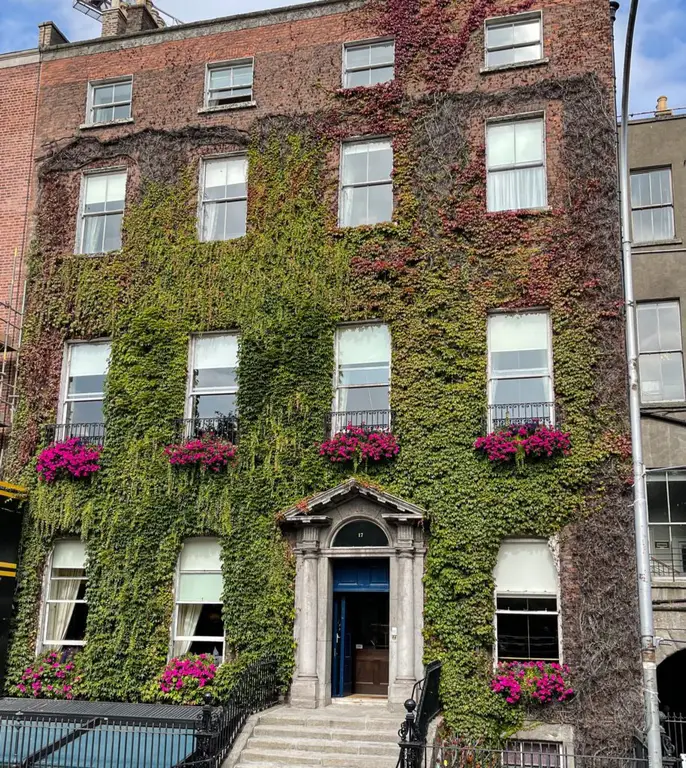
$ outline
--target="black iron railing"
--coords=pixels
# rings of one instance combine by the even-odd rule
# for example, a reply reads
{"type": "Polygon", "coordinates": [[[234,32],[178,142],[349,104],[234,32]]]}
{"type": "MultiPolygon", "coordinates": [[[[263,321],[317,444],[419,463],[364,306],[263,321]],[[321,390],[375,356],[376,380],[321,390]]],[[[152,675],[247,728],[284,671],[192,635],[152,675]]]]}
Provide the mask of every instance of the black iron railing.
{"type": "Polygon", "coordinates": [[[325,428],[326,434],[331,435],[341,432],[343,432],[351,426],[364,429],[370,431],[390,431],[392,425],[394,413],[388,409],[381,409],[379,410],[344,411],[334,411],[327,414],[325,418],[325,428]]]}
{"type": "Polygon", "coordinates": [[[451,744],[421,745],[416,753],[419,762],[414,765],[439,766],[443,768],[630,768],[647,768],[648,761],[637,757],[633,754],[606,756],[574,754],[567,752],[561,742],[508,741],[501,750],[464,747],[451,744]]]}
{"type": "Polygon", "coordinates": [[[399,730],[400,742],[399,741],[400,752],[397,768],[419,768],[424,762],[428,728],[430,721],[440,712],[441,706],[439,695],[440,677],[442,662],[435,661],[426,666],[424,678],[415,683],[410,699],[405,701],[406,716],[399,730]]]}
{"type": "Polygon", "coordinates": [[[79,438],[86,443],[96,445],[103,445],[105,438],[105,425],[99,421],[94,423],[67,423],[43,425],[42,429],[44,441],[48,443],[58,442],[62,442],[72,438],[79,438]]]}
{"type": "MultiPolygon", "coordinates": [[[[686,579],[686,541],[674,543],[665,542],[665,547],[659,546],[659,542],[652,541],[650,549],[651,561],[651,575],[658,579],[669,580],[686,579]]],[[[653,526],[654,536],[660,535],[656,532],[661,528],[667,534],[667,526],[653,526]]]]}
{"type": "Polygon", "coordinates": [[[13,699],[0,699],[0,765],[4,768],[64,768],[70,766],[81,768],[182,768],[219,768],[249,716],[278,702],[280,684],[276,660],[265,659],[249,666],[239,675],[225,705],[214,708],[209,702],[203,707],[67,701],[53,702],[13,699]]]}
{"type": "Polygon", "coordinates": [[[559,419],[554,402],[530,402],[526,403],[495,404],[487,406],[486,428],[488,432],[513,424],[538,423],[553,426],[557,424],[559,419]]]}
{"type": "Polygon", "coordinates": [[[238,418],[234,413],[210,418],[200,418],[178,419],[174,420],[175,434],[177,440],[184,440],[209,436],[214,436],[237,445],[239,436],[238,425],[238,418]]]}

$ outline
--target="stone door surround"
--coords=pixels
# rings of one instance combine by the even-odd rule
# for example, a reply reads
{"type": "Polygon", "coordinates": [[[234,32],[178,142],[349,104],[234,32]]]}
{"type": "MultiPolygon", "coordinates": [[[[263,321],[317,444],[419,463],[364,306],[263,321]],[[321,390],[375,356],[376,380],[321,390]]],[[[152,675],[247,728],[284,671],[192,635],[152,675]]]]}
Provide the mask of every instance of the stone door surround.
{"type": "Polygon", "coordinates": [[[403,701],[409,697],[414,683],[422,677],[423,636],[423,572],[426,547],[423,526],[424,512],[421,508],[392,495],[350,479],[341,485],[317,495],[286,511],[282,518],[282,524],[294,548],[296,560],[295,611],[296,668],[289,698],[293,706],[312,708],[328,705],[331,700],[331,682],[333,603],[333,561],[338,558],[388,558],[390,575],[389,609],[390,613],[389,682],[388,704],[390,708],[401,710],[403,701]],[[370,520],[386,533],[390,545],[382,547],[332,547],[333,540],[342,527],[355,520],[370,520]]]}

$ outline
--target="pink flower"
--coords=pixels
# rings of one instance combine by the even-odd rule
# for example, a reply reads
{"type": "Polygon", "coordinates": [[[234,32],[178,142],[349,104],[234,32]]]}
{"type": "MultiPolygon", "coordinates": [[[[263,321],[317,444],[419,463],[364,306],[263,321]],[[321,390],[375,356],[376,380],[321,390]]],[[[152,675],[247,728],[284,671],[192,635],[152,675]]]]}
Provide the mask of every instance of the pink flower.
{"type": "Polygon", "coordinates": [[[349,423],[345,429],[337,433],[320,445],[319,452],[321,456],[326,456],[334,463],[350,461],[357,459],[376,462],[393,458],[399,453],[399,447],[395,435],[389,431],[371,429],[349,423]]]}
{"type": "MultiPolygon", "coordinates": [[[[51,483],[60,478],[66,476],[77,478],[87,477],[97,472],[100,468],[99,460],[102,447],[98,445],[94,446],[88,446],[79,438],[71,438],[64,442],[54,444],[46,448],[39,454],[36,466],[37,473],[44,482],[51,483]]],[[[55,654],[54,659],[58,658],[55,654]]]]}

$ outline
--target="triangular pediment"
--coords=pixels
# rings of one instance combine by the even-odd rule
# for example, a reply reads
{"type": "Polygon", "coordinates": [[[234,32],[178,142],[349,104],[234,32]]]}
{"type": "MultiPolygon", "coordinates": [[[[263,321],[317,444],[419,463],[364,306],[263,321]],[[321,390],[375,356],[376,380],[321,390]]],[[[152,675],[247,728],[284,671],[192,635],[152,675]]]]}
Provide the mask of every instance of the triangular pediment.
{"type": "Polygon", "coordinates": [[[422,508],[395,495],[388,493],[377,487],[365,484],[352,478],[337,486],[314,495],[283,511],[281,517],[282,523],[301,524],[310,524],[321,521],[326,522],[326,512],[357,497],[364,497],[384,508],[385,512],[382,517],[404,522],[418,523],[424,520],[425,512],[422,508]]]}

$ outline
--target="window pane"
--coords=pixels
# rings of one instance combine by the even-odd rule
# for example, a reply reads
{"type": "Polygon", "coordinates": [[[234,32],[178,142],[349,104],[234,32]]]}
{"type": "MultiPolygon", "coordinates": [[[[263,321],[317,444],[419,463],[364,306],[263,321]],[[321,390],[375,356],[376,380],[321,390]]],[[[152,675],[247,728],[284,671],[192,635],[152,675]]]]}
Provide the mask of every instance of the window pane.
{"type": "Polygon", "coordinates": [[[67,403],[65,419],[68,424],[91,423],[95,423],[100,424],[104,423],[103,400],[88,401],[72,401],[67,403]]]}
{"type": "Polygon", "coordinates": [[[346,68],[350,68],[365,67],[369,66],[371,54],[370,46],[366,45],[360,46],[346,47],[346,68]]]}
{"type": "Polygon", "coordinates": [[[233,394],[224,394],[220,395],[199,395],[194,398],[194,407],[193,418],[208,419],[212,419],[221,416],[232,414],[236,412],[236,396],[233,394]]]}
{"type": "Polygon", "coordinates": [[[70,383],[68,392],[84,392],[99,393],[103,391],[104,377],[108,371],[111,343],[79,343],[68,346],[70,383]],[[78,382],[83,379],[88,386],[76,384],[72,387],[72,382],[78,382]]]}
{"type": "Polygon", "coordinates": [[[365,224],[372,224],[391,221],[393,213],[393,189],[391,184],[386,184],[382,185],[374,186],[368,188],[368,210],[365,224]]]}
{"type": "Polygon", "coordinates": [[[229,202],[222,204],[226,206],[225,217],[225,225],[224,240],[239,238],[246,234],[247,210],[247,200],[243,199],[229,202]]]}
{"type": "Polygon", "coordinates": [[[115,107],[113,117],[116,120],[120,120],[129,118],[131,113],[131,107],[129,103],[124,105],[120,105],[115,107]]]}
{"type": "Polygon", "coordinates": [[[389,391],[387,386],[381,387],[357,388],[340,390],[339,395],[338,409],[341,411],[356,411],[385,410],[389,410],[389,391]]]}
{"type": "Polygon", "coordinates": [[[114,102],[131,101],[132,82],[125,82],[123,83],[119,83],[114,85],[114,102]]]}
{"type": "Polygon", "coordinates": [[[103,212],[105,209],[105,204],[107,197],[107,184],[108,176],[105,174],[93,174],[85,177],[85,209],[86,213],[92,213],[103,212]]]}
{"type": "Polygon", "coordinates": [[[487,187],[488,205],[488,211],[515,210],[541,208],[546,205],[547,196],[545,170],[543,166],[493,172],[488,173],[487,187]]]}
{"type": "Polygon", "coordinates": [[[652,218],[653,240],[663,240],[672,239],[674,235],[673,210],[671,206],[662,208],[652,209],[652,218]]]}
{"type": "Polygon", "coordinates": [[[639,304],[637,308],[637,322],[640,352],[650,352],[659,351],[659,338],[657,316],[657,305],[653,304],[639,304]]]}
{"type": "Polygon", "coordinates": [[[532,610],[556,610],[556,599],[543,597],[511,597],[502,592],[517,593],[521,595],[536,595],[549,594],[556,595],[558,587],[558,572],[547,540],[527,541],[506,540],[501,543],[494,573],[497,595],[498,608],[522,609],[522,607],[532,610]],[[526,600],[527,606],[507,604],[513,600],[517,601],[526,600]]]}
{"type": "Polygon", "coordinates": [[[681,353],[662,353],[660,357],[662,386],[663,384],[662,397],[665,401],[679,401],[684,399],[684,391],[683,362],[681,353]]]}
{"type": "Polygon", "coordinates": [[[95,87],[93,91],[93,105],[96,106],[110,104],[113,102],[114,86],[110,84],[111,85],[106,85],[95,87]]]}
{"type": "Polygon", "coordinates": [[[93,120],[95,123],[108,122],[114,120],[114,109],[111,107],[99,107],[94,109],[93,114],[93,120]]]}
{"type": "Polygon", "coordinates": [[[523,121],[515,124],[515,157],[516,163],[541,162],[543,158],[542,149],[543,125],[541,120],[523,121]]]}
{"type": "Polygon", "coordinates": [[[532,44],[534,45],[529,45],[512,49],[515,63],[530,61],[535,61],[541,58],[541,48],[540,44],[532,44]]]}
{"type": "Polygon", "coordinates": [[[678,302],[664,302],[657,305],[657,315],[659,334],[659,348],[662,350],[674,350],[681,349],[681,334],[679,304],[678,302]]]}
{"type": "Polygon", "coordinates": [[[229,67],[227,68],[210,69],[210,89],[213,90],[217,89],[228,88],[233,85],[233,69],[229,67]]]}
{"type": "Polygon", "coordinates": [[[668,205],[672,203],[671,179],[671,169],[666,168],[652,171],[637,172],[631,173],[631,194],[632,208],[654,205],[668,205]]]}
{"type": "Polygon", "coordinates": [[[669,472],[668,477],[669,507],[670,511],[670,518],[672,522],[681,523],[686,522],[686,474],[681,472],[669,472]]]}
{"type": "Polygon", "coordinates": [[[253,70],[252,63],[233,67],[233,86],[251,86],[253,81],[253,70]]]}
{"type": "Polygon", "coordinates": [[[502,50],[489,51],[487,57],[487,67],[498,67],[513,64],[515,61],[515,49],[511,48],[501,49],[502,50]]]}
{"type": "Polygon", "coordinates": [[[46,606],[47,615],[46,630],[46,641],[60,645],[66,644],[70,641],[84,641],[85,635],[88,606],[82,603],[63,603],[61,604],[50,604],[46,606]]]}
{"type": "Polygon", "coordinates": [[[86,254],[98,253],[102,253],[103,249],[105,222],[105,216],[97,216],[84,219],[83,226],[84,227],[82,252],[86,254]]]}
{"type": "Polygon", "coordinates": [[[201,602],[221,602],[221,597],[223,582],[222,573],[182,573],[179,577],[179,592],[177,598],[178,601],[201,602]]]}
{"type": "Polygon", "coordinates": [[[668,522],[667,488],[664,475],[659,475],[652,473],[646,477],[646,491],[649,519],[650,523],[668,522]]]}
{"type": "Polygon", "coordinates": [[[526,312],[522,313],[511,313],[493,314],[488,319],[488,346],[491,353],[547,350],[549,343],[549,315],[545,312],[526,312]]]}
{"type": "Polygon", "coordinates": [[[104,216],[104,227],[103,252],[109,252],[121,249],[121,237],[122,217],[122,213],[115,213],[104,216]]]}
{"type": "Polygon", "coordinates": [[[198,571],[221,570],[221,547],[218,539],[207,537],[186,540],[183,545],[179,558],[179,566],[182,571],[198,571]]]}
{"type": "Polygon", "coordinates": [[[538,42],[540,39],[540,21],[538,19],[516,24],[514,24],[514,42],[517,44],[538,42]]]}
{"type": "Polygon", "coordinates": [[[53,569],[61,569],[84,570],[86,561],[86,546],[84,542],[80,540],[62,540],[56,542],[53,551],[51,565],[53,569]]]}
{"type": "Polygon", "coordinates": [[[370,85],[371,84],[372,70],[366,69],[358,70],[346,73],[345,82],[346,87],[351,88],[370,85]]]}
{"type": "Polygon", "coordinates": [[[226,217],[226,203],[206,203],[203,207],[203,232],[202,237],[203,241],[217,241],[224,240],[225,225],[226,217]]]}
{"type": "Polygon", "coordinates": [[[372,65],[385,64],[392,64],[394,60],[394,44],[391,40],[387,42],[377,43],[370,45],[370,61],[372,65]]]}
{"type": "Polygon", "coordinates": [[[641,400],[644,402],[660,402],[663,398],[663,391],[661,379],[660,354],[645,354],[639,356],[639,374],[641,390],[641,400]]]}
{"type": "Polygon", "coordinates": [[[338,355],[339,366],[353,366],[383,363],[387,366],[390,359],[390,335],[388,327],[384,324],[371,324],[338,328],[337,333],[338,355]]]}
{"type": "Polygon", "coordinates": [[[497,655],[499,660],[516,659],[529,659],[528,626],[526,614],[497,614],[496,618],[497,626],[497,655]]]}
{"type": "Polygon", "coordinates": [[[232,388],[237,386],[238,346],[238,336],[233,334],[197,337],[194,342],[193,388],[232,388]]]}
{"type": "Polygon", "coordinates": [[[107,182],[107,199],[105,211],[119,210],[123,209],[124,205],[126,186],[126,173],[117,173],[115,174],[109,174],[104,176],[107,182]]]}
{"type": "Polygon", "coordinates": [[[549,378],[538,378],[506,379],[495,379],[492,383],[492,405],[526,403],[547,402],[551,400],[549,389],[549,378]]]}
{"type": "Polygon", "coordinates": [[[556,615],[531,615],[529,618],[530,650],[531,658],[535,659],[550,660],[557,660],[559,656],[558,633],[558,623],[556,615]]]}
{"type": "Polygon", "coordinates": [[[492,124],[487,127],[487,163],[489,168],[505,165],[510,165],[515,163],[515,129],[513,124],[492,124]]]}
{"type": "Polygon", "coordinates": [[[248,159],[244,156],[230,158],[205,161],[204,191],[203,200],[216,200],[246,196],[247,192],[247,181],[248,159]]]}
{"type": "Polygon", "coordinates": [[[506,352],[494,352],[491,357],[491,371],[493,376],[525,374],[547,373],[548,369],[548,349],[542,349],[540,350],[526,350],[506,352]]]}
{"type": "Polygon", "coordinates": [[[50,580],[48,600],[81,600],[85,599],[86,584],[85,571],[82,569],[53,569],[50,580]]]}
{"type": "Polygon", "coordinates": [[[514,35],[513,24],[509,23],[504,25],[489,25],[487,28],[487,44],[489,48],[511,46],[514,44],[514,35]]]}
{"type": "Polygon", "coordinates": [[[369,70],[370,83],[372,85],[391,81],[394,77],[394,70],[393,66],[389,66],[385,67],[379,67],[375,69],[369,70]]]}

